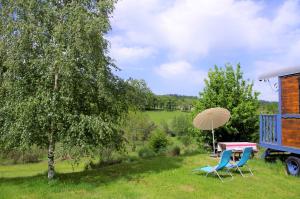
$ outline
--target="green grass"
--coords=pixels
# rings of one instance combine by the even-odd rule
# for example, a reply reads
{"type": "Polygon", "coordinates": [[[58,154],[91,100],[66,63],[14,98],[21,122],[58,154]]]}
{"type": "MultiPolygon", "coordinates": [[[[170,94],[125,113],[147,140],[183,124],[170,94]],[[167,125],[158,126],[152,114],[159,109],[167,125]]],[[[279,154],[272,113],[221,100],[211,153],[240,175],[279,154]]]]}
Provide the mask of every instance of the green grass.
{"type": "Polygon", "coordinates": [[[146,111],[148,112],[144,112],[144,114],[147,114],[153,122],[154,121],[156,124],[160,124],[160,122],[164,121],[168,123],[171,122],[174,117],[181,115],[188,114],[187,112],[175,111],[146,111]]]}
{"type": "Polygon", "coordinates": [[[141,160],[131,163],[124,163],[90,171],[83,171],[83,163],[74,172],[71,166],[66,162],[57,162],[56,167],[59,173],[57,179],[49,183],[45,175],[47,167],[47,162],[32,164],[8,166],[0,166],[0,198],[45,198],[134,198],[143,198],[148,199],[155,198],[177,198],[181,199],[204,198],[226,199],[227,198],[271,198],[300,198],[299,178],[292,177],[285,174],[284,167],[281,163],[270,164],[258,159],[251,160],[249,164],[252,168],[254,172],[254,177],[243,178],[238,174],[234,174],[234,179],[229,181],[230,178],[225,178],[226,182],[222,183],[219,179],[213,176],[207,177],[203,174],[196,174],[191,172],[195,167],[216,164],[218,160],[210,158],[207,154],[174,157],[156,157],[152,159],[145,160],[141,160]]]}

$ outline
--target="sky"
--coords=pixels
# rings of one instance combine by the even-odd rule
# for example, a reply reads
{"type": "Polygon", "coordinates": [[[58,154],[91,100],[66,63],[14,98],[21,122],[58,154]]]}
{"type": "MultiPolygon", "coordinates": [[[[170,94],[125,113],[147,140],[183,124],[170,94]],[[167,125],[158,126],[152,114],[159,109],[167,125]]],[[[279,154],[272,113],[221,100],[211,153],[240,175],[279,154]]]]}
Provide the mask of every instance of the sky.
{"type": "Polygon", "coordinates": [[[204,87],[204,81],[210,68],[216,65],[222,67],[227,63],[235,65],[240,62],[245,79],[254,82],[254,89],[261,93],[259,99],[273,101],[278,101],[278,93],[272,86],[278,79],[270,79],[271,84],[258,81],[258,75],[293,66],[300,66],[300,0],[137,0],[119,0],[111,19],[112,30],[107,36],[111,46],[110,55],[121,70],[116,73],[124,79],[131,77],[137,79],[144,79],[155,94],[176,94],[197,96],[204,87]]]}

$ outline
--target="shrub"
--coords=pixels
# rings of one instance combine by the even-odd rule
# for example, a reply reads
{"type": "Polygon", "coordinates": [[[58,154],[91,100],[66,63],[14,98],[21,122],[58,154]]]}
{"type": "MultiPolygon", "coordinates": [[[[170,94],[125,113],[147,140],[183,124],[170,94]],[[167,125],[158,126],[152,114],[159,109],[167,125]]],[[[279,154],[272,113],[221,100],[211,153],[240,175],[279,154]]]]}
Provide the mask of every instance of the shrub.
{"type": "Polygon", "coordinates": [[[139,157],[144,158],[148,158],[153,157],[155,156],[155,152],[150,148],[148,147],[144,147],[140,149],[138,153],[139,155],[139,157]]]}
{"type": "Polygon", "coordinates": [[[189,146],[192,142],[192,138],[189,136],[186,135],[184,136],[179,137],[179,139],[181,142],[185,147],[189,146]]]}
{"type": "Polygon", "coordinates": [[[32,147],[26,150],[12,150],[6,153],[4,152],[1,153],[1,159],[5,160],[6,164],[11,164],[28,163],[34,163],[38,162],[43,158],[43,154],[45,154],[46,149],[41,149],[35,146],[32,146],[32,147]]]}
{"type": "Polygon", "coordinates": [[[152,148],[154,152],[158,153],[166,150],[167,147],[169,143],[167,136],[164,132],[161,131],[157,131],[151,136],[149,144],[151,148],[152,148]]]}
{"type": "Polygon", "coordinates": [[[124,120],[124,125],[125,137],[131,146],[132,151],[135,151],[137,146],[139,142],[144,142],[148,140],[151,133],[156,127],[155,123],[149,118],[149,116],[141,112],[130,112],[126,118],[125,122],[124,120]]]}
{"type": "Polygon", "coordinates": [[[189,134],[189,128],[192,127],[192,122],[188,115],[180,115],[175,117],[174,117],[171,123],[171,125],[172,131],[173,131],[179,136],[184,136],[189,134]]]}
{"type": "Polygon", "coordinates": [[[171,147],[170,147],[169,151],[168,151],[171,156],[179,156],[181,151],[180,147],[178,146],[173,146],[171,147]]]}
{"type": "Polygon", "coordinates": [[[24,163],[34,163],[39,162],[39,158],[38,154],[26,153],[22,156],[24,157],[22,158],[24,163]]]}
{"type": "Polygon", "coordinates": [[[3,155],[4,159],[7,159],[12,160],[12,163],[15,164],[22,162],[22,152],[16,150],[12,150],[12,151],[8,153],[5,155],[3,155]]]}
{"type": "Polygon", "coordinates": [[[169,128],[169,124],[164,120],[163,119],[160,123],[160,126],[164,132],[173,137],[177,135],[169,128]]]}
{"type": "Polygon", "coordinates": [[[125,162],[125,163],[129,163],[137,161],[137,157],[133,156],[119,156],[117,157],[112,158],[114,159],[105,160],[101,160],[101,159],[96,162],[92,161],[94,160],[90,160],[85,164],[84,168],[85,170],[89,170],[101,168],[113,165],[118,164],[125,162]]]}
{"type": "Polygon", "coordinates": [[[123,158],[123,162],[130,163],[135,162],[139,159],[138,158],[137,156],[130,156],[128,155],[123,158]]]}

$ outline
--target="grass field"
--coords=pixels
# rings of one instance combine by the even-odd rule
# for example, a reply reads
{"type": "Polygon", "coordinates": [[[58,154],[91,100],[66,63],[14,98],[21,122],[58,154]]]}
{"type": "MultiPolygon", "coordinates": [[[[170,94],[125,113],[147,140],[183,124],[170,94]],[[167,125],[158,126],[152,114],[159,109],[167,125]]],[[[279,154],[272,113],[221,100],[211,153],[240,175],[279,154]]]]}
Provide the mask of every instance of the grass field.
{"type": "Polygon", "coordinates": [[[205,154],[196,154],[188,156],[172,157],[156,157],[152,159],[144,160],[140,160],[130,163],[124,163],[90,171],[83,171],[83,164],[76,168],[74,173],[71,166],[66,162],[57,162],[58,179],[48,183],[45,173],[47,166],[46,162],[34,164],[7,166],[0,166],[0,198],[45,198],[150,198],[177,198],[181,199],[202,198],[218,198],[222,199],[227,198],[262,198],[266,199],[285,198],[300,198],[299,178],[291,177],[285,174],[284,167],[281,163],[271,164],[258,159],[251,160],[249,164],[253,169],[255,176],[244,178],[235,172],[232,182],[227,176],[224,183],[214,176],[206,177],[202,174],[196,174],[191,172],[195,167],[216,164],[217,160],[211,158],[205,154]]]}
{"type": "MultiPolygon", "coordinates": [[[[176,198],[180,199],[207,198],[219,199],[246,198],[280,199],[283,198],[300,199],[299,178],[288,176],[285,173],[284,165],[280,163],[271,164],[259,159],[253,159],[248,163],[253,170],[254,176],[246,178],[241,177],[238,173],[234,173],[234,178],[231,182],[229,177],[225,177],[225,181],[223,184],[217,177],[211,176],[207,177],[203,174],[198,174],[192,173],[193,169],[200,166],[215,165],[218,160],[211,158],[206,154],[194,154],[192,155],[184,155],[177,157],[155,157],[151,159],[137,159],[136,161],[128,163],[123,163],[94,170],[84,171],[84,161],[81,162],[78,167],[72,168],[71,164],[67,161],[58,161],[56,164],[57,178],[49,183],[46,176],[47,165],[46,161],[34,164],[4,165],[0,165],[0,199],[19,198],[31,198],[29,199],[41,198],[45,199],[52,198],[99,198],[103,199],[110,198],[155,199],[176,198]]],[[[172,118],[181,114],[188,114],[181,112],[156,112],[145,112],[152,120],[158,124],[163,120],[170,122],[172,118]]]]}
{"type": "Polygon", "coordinates": [[[154,121],[157,125],[158,124],[163,121],[168,122],[168,123],[172,121],[173,118],[177,116],[182,115],[188,114],[187,112],[175,111],[146,111],[148,112],[144,112],[144,114],[147,114],[153,122],[154,121]]]}

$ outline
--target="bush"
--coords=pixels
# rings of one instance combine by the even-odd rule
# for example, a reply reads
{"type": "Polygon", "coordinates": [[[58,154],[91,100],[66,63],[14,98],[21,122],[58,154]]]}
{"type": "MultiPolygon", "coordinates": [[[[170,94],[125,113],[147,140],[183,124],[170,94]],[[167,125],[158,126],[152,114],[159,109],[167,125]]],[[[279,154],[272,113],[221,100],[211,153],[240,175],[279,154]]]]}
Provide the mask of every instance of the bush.
{"type": "Polygon", "coordinates": [[[160,131],[157,131],[151,136],[149,144],[151,148],[152,148],[154,152],[159,153],[165,151],[169,143],[167,136],[164,132],[160,131]]]}
{"type": "Polygon", "coordinates": [[[179,139],[181,142],[185,147],[189,146],[192,142],[192,138],[191,137],[186,135],[187,136],[183,136],[179,137],[179,139]]]}
{"type": "Polygon", "coordinates": [[[45,149],[41,149],[36,146],[32,146],[30,149],[24,150],[23,151],[19,150],[12,150],[6,153],[4,152],[1,153],[0,157],[5,163],[6,164],[10,164],[29,163],[34,163],[39,162],[43,157],[45,153],[46,155],[46,151],[45,149]]]}
{"type": "Polygon", "coordinates": [[[89,170],[101,168],[113,165],[122,163],[124,161],[121,159],[114,159],[116,160],[100,161],[99,161],[95,163],[93,161],[89,161],[86,165],[85,163],[84,170],[89,170]]]}
{"type": "Polygon", "coordinates": [[[193,127],[192,126],[192,122],[188,115],[180,115],[175,117],[174,117],[171,123],[171,130],[175,132],[177,136],[184,136],[189,134],[189,128],[193,127]]]}
{"type": "Polygon", "coordinates": [[[160,123],[160,125],[163,131],[167,133],[169,135],[173,137],[177,135],[169,128],[169,124],[164,120],[163,119],[160,123]]]}
{"type": "Polygon", "coordinates": [[[124,122],[124,125],[125,137],[131,146],[131,151],[135,151],[139,142],[144,142],[148,140],[151,133],[156,127],[155,123],[149,118],[149,116],[141,112],[130,112],[126,118],[124,122]]]}
{"type": "Polygon", "coordinates": [[[26,163],[34,163],[39,162],[39,156],[38,154],[26,153],[23,155],[23,162],[26,163]]]}
{"type": "Polygon", "coordinates": [[[115,156],[111,159],[103,160],[94,161],[96,160],[91,159],[86,163],[85,164],[84,169],[87,170],[97,169],[113,165],[124,163],[131,163],[136,161],[139,159],[135,156],[131,156],[125,155],[118,154],[120,155],[113,155],[115,156]]]}
{"type": "Polygon", "coordinates": [[[151,148],[147,147],[144,147],[140,149],[138,153],[139,157],[143,158],[147,158],[154,157],[156,154],[155,153],[151,148]]]}
{"type": "Polygon", "coordinates": [[[181,151],[180,147],[178,146],[172,146],[171,148],[170,146],[169,153],[171,156],[179,156],[181,151]]]}

